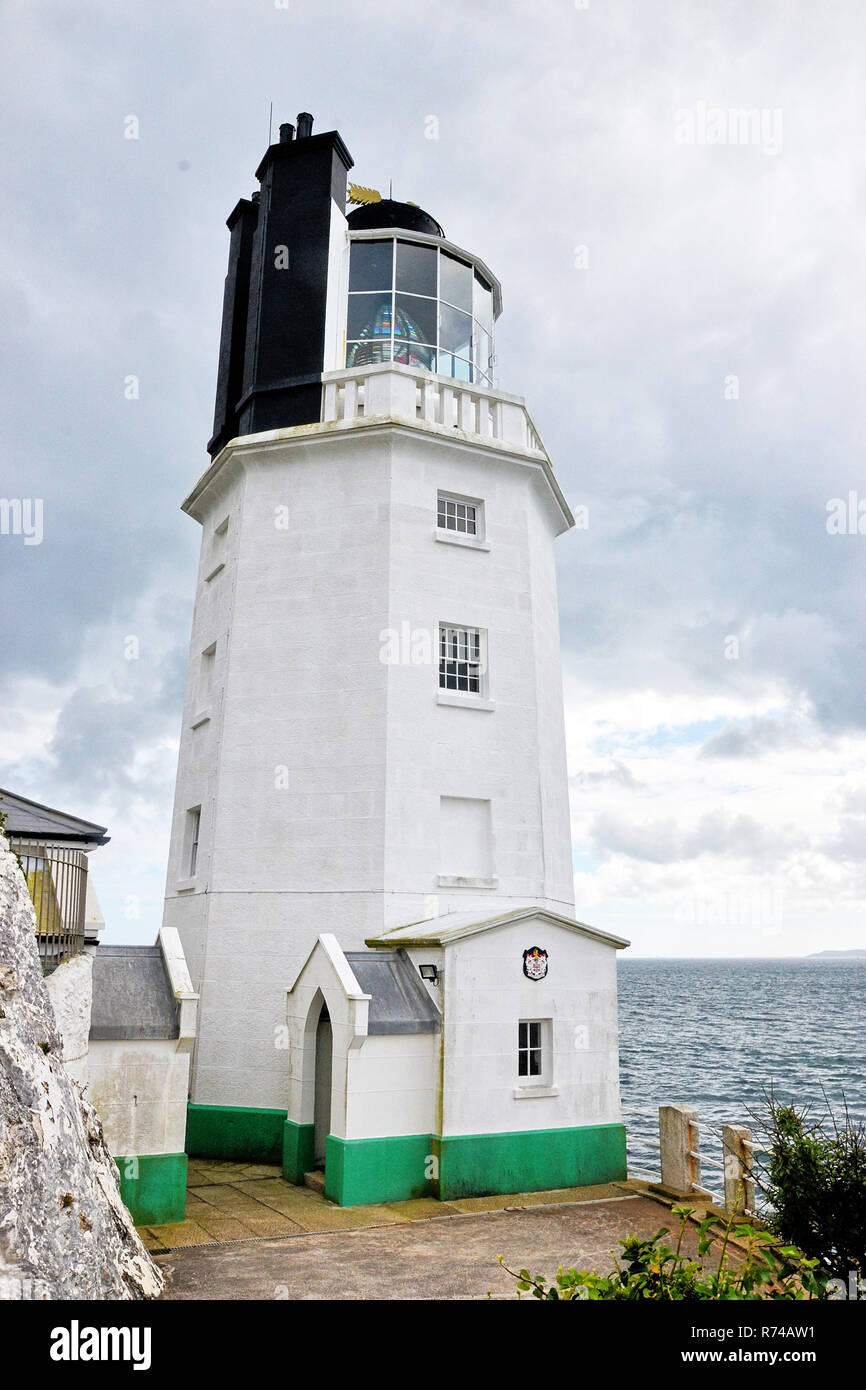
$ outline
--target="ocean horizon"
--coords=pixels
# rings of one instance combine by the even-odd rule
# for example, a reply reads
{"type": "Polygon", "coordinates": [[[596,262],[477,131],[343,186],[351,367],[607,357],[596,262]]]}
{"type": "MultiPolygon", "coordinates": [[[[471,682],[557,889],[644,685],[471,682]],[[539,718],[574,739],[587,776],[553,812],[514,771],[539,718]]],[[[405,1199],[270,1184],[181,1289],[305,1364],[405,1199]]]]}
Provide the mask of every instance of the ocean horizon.
{"type": "Polygon", "coordinates": [[[767,957],[620,957],[618,965],[621,1095],[627,1135],[630,1176],[659,1180],[658,1107],[664,1104],[691,1104],[698,1112],[701,1154],[706,1160],[701,1183],[712,1192],[721,1193],[721,1173],[712,1163],[722,1161],[721,1125],[746,1124],[760,1145],[768,1093],[822,1117],[830,1107],[837,1120],[844,1119],[845,1105],[854,1122],[866,1121],[866,962],[865,958],[767,957]]]}

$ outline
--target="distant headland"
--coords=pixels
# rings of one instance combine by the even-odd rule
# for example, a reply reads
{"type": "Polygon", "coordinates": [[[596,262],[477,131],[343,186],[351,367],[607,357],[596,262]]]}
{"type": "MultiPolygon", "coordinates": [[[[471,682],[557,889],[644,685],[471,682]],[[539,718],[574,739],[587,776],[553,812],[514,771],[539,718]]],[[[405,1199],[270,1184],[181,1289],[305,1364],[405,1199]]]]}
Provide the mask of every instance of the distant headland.
{"type": "Polygon", "coordinates": [[[805,959],[836,959],[840,960],[851,959],[859,959],[866,960],[866,949],[855,949],[851,950],[825,950],[809,954],[805,959]]]}

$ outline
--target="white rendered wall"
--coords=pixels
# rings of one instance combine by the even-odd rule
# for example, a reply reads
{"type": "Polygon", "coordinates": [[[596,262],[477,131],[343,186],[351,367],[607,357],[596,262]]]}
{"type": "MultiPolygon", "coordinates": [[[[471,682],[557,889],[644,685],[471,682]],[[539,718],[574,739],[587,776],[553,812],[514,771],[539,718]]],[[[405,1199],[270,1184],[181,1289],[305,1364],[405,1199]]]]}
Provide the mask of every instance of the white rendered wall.
{"type": "Polygon", "coordinates": [[[439,1033],[397,1035],[375,1035],[367,1038],[359,1051],[348,1054],[349,1083],[344,1126],[340,1136],[351,1139],[438,1133],[439,1064],[441,1040],[439,1033]]]}
{"type": "Polygon", "coordinates": [[[355,949],[384,928],[454,909],[498,910],[538,902],[569,913],[573,903],[553,544],[564,523],[536,462],[420,429],[364,427],[302,427],[231,444],[190,509],[203,524],[203,542],[181,745],[164,921],[179,929],[194,986],[202,994],[192,1099],[200,1104],[287,1107],[288,1071],[273,1037],[284,1020],[285,992],[321,932],[334,932],[344,949],[355,949]],[[439,805],[441,796],[490,799],[496,889],[443,888],[439,881],[439,805]],[[439,620],[464,622],[489,631],[491,711],[439,704],[436,640],[439,620]],[[434,540],[437,488],[484,498],[489,551],[472,550],[434,540]],[[404,624],[425,630],[432,645],[426,664],[382,662],[383,634],[404,624]],[[197,872],[190,882],[181,859],[186,811],[202,806],[197,872]],[[197,710],[198,658],[215,641],[210,709],[197,710]],[[213,530],[230,516],[222,550],[214,551],[213,530]],[[219,552],[225,568],[208,580],[219,552]]]}
{"type": "Polygon", "coordinates": [[[288,1047],[288,1118],[305,1125],[313,1122],[316,1026],[323,999],[328,1009],[333,1037],[330,1134],[349,1139],[433,1133],[438,1123],[440,1034],[368,1035],[368,996],[363,996],[334,939],[330,938],[336,950],[330,953],[318,945],[307,962],[287,999],[288,1047]]]}
{"type": "Polygon", "coordinates": [[[343,210],[332,199],[330,214],[326,312],[324,338],[323,367],[326,372],[341,369],[345,361],[345,353],[348,300],[349,243],[348,222],[343,210]]]}
{"type": "Polygon", "coordinates": [[[442,1134],[475,1134],[620,1123],[616,959],[616,950],[544,921],[528,920],[468,937],[446,948],[444,974],[445,1063],[442,1134]],[[518,1023],[522,1019],[552,1019],[552,1083],[557,1095],[515,1098],[515,1090],[532,1085],[531,1078],[519,1078],[517,1059],[518,1023]],[[522,972],[522,950],[535,946],[549,950],[548,977],[538,982],[527,979],[522,972]]]}
{"type": "Polygon", "coordinates": [[[554,553],[555,534],[564,526],[538,473],[490,449],[434,442],[422,433],[395,434],[391,523],[390,629],[431,635],[432,662],[428,665],[411,660],[389,666],[385,925],[394,926],[432,915],[428,902],[433,897],[436,913],[476,909],[484,913],[537,903],[570,914],[574,903],[554,553]],[[440,797],[487,799],[491,804],[494,890],[443,890],[439,883],[440,797]],[[468,700],[461,707],[439,704],[437,642],[439,621],[461,623],[487,632],[489,710],[468,700]],[[482,498],[488,551],[444,542],[434,538],[438,490],[482,498]]]}
{"type": "Polygon", "coordinates": [[[184,1152],[190,1053],[180,1047],[175,1039],[154,1040],[91,1040],[89,1052],[89,1081],[88,1096],[101,1118],[110,1152],[118,1157],[184,1152]]]}

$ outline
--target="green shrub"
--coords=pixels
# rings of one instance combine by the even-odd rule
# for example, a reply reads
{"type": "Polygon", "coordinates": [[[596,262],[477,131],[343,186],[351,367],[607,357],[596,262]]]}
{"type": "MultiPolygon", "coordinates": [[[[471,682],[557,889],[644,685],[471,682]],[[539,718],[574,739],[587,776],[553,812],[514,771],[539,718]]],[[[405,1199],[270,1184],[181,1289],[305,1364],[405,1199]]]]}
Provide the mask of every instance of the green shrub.
{"type": "Polygon", "coordinates": [[[852,1270],[860,1277],[866,1275],[866,1135],[862,1126],[853,1125],[846,1110],[844,1126],[839,1126],[829,1111],[826,1121],[810,1120],[806,1112],[778,1103],[771,1095],[768,1099],[769,1119],[765,1125],[767,1153],[759,1168],[758,1182],[769,1204],[766,1221],[781,1241],[797,1245],[804,1253],[818,1261],[821,1269],[844,1280],[852,1270]]]}
{"type": "Polygon", "coordinates": [[[708,1216],[697,1225],[699,1260],[683,1253],[682,1246],[693,1208],[673,1207],[673,1213],[681,1219],[675,1248],[664,1242],[667,1226],[648,1239],[633,1234],[620,1242],[623,1252],[620,1267],[603,1276],[593,1271],[559,1268],[552,1285],[540,1276],[509,1269],[500,1256],[500,1263],[517,1281],[518,1298],[528,1292],[533,1298],[550,1301],[586,1300],[591,1301],[652,1299],[678,1301],[731,1300],[802,1300],[826,1297],[826,1279],[816,1259],[805,1258],[795,1246],[780,1246],[774,1235],[731,1217],[725,1220],[715,1215],[708,1216]],[[703,1263],[720,1236],[716,1269],[708,1270],[703,1263]],[[732,1263],[730,1256],[732,1238],[740,1242],[732,1263]]]}

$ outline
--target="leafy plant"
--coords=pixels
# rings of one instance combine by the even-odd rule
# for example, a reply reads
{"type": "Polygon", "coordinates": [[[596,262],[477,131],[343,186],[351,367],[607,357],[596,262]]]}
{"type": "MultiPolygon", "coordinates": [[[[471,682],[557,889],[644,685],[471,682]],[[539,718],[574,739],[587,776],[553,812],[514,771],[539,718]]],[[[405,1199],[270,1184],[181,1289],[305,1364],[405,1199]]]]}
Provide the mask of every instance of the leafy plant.
{"type": "Polygon", "coordinates": [[[674,1248],[664,1242],[670,1228],[663,1227],[651,1237],[629,1236],[620,1242],[623,1252],[619,1266],[604,1276],[594,1271],[558,1268],[553,1284],[527,1270],[511,1271],[500,1256],[502,1267],[517,1280],[518,1298],[527,1292],[537,1299],[548,1301],[666,1300],[671,1301],[738,1300],[802,1300],[826,1297],[826,1279],[816,1259],[806,1257],[793,1245],[780,1245],[773,1234],[731,1217],[725,1220],[713,1214],[697,1223],[697,1259],[684,1252],[683,1243],[694,1210],[686,1205],[671,1209],[681,1222],[674,1248]],[[720,1238],[716,1268],[708,1271],[704,1261],[720,1238]],[[736,1240],[735,1257],[731,1258],[731,1240],[736,1240]]]}
{"type": "Polygon", "coordinates": [[[838,1125],[829,1107],[824,1120],[810,1118],[807,1110],[778,1103],[771,1093],[768,1097],[769,1119],[765,1122],[766,1152],[758,1166],[757,1178],[769,1204],[766,1216],[767,1224],[780,1240],[796,1244],[805,1254],[817,1260],[822,1270],[837,1277],[846,1278],[851,1270],[866,1276],[866,1129],[852,1122],[846,1106],[844,1124],[838,1125]]]}

